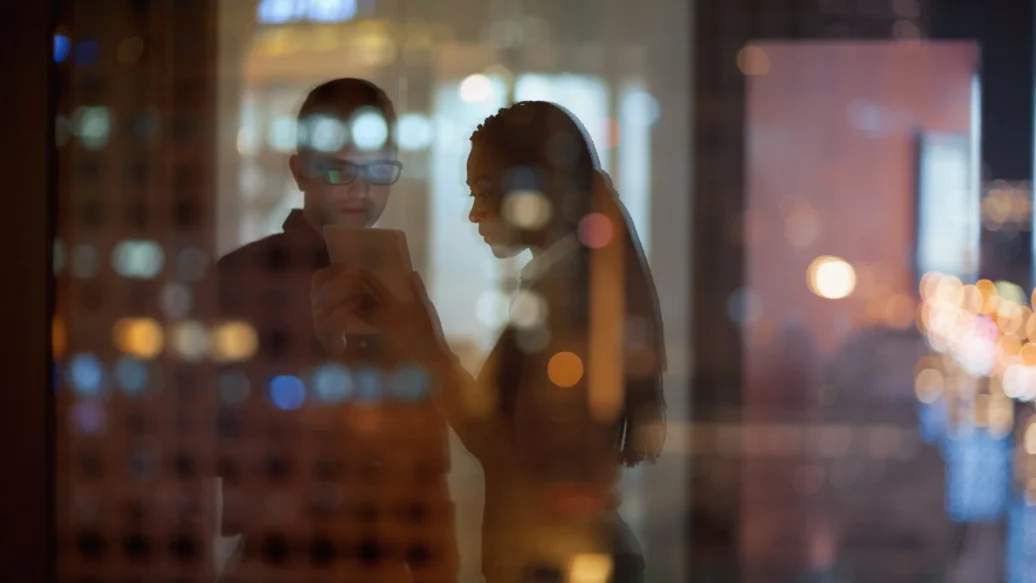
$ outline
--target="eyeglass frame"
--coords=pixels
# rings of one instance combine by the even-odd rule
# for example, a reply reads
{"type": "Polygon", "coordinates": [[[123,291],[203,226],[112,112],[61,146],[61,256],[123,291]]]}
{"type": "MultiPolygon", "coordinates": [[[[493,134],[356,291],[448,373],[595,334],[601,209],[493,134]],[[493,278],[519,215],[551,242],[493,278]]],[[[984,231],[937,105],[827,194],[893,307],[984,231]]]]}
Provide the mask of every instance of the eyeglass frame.
{"type": "Polygon", "coordinates": [[[341,186],[353,183],[362,173],[365,180],[370,184],[380,186],[389,186],[398,182],[401,177],[404,165],[399,160],[383,160],[361,164],[344,160],[337,159],[333,162],[357,169],[355,175],[351,180],[339,182],[333,182],[329,180],[327,176],[329,163],[325,158],[309,165],[310,171],[307,173],[310,178],[320,178],[327,186],[341,186]],[[386,164],[394,166],[397,170],[396,178],[390,182],[380,182],[372,181],[368,170],[369,166],[386,164]]]}

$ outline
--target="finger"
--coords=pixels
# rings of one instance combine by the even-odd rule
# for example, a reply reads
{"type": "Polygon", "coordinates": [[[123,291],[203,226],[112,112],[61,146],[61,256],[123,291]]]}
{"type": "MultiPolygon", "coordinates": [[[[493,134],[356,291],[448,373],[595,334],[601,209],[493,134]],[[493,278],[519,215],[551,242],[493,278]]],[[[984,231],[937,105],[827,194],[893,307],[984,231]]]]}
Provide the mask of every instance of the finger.
{"type": "Polygon", "coordinates": [[[311,301],[314,303],[332,304],[343,301],[351,296],[356,295],[362,291],[362,281],[358,275],[349,275],[340,277],[326,283],[320,287],[311,291],[311,301]]]}
{"type": "Polygon", "coordinates": [[[364,269],[360,271],[360,276],[363,283],[378,302],[382,304],[393,301],[395,297],[382,283],[375,275],[368,270],[364,269]]]}
{"type": "Polygon", "coordinates": [[[311,290],[314,292],[338,280],[358,275],[358,271],[341,264],[333,264],[315,272],[312,277],[311,282],[311,290]]]}

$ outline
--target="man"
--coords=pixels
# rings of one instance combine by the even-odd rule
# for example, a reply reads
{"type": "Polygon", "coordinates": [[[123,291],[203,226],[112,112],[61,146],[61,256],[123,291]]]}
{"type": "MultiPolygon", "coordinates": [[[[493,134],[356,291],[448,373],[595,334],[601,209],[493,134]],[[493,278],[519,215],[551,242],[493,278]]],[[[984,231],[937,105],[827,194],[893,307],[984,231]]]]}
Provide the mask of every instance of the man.
{"type": "Polygon", "coordinates": [[[220,394],[225,406],[218,412],[219,454],[217,471],[223,482],[222,535],[244,534],[244,552],[231,574],[247,581],[286,576],[332,575],[334,581],[455,581],[457,565],[452,509],[445,478],[449,465],[446,427],[427,398],[427,381],[387,339],[345,337],[332,316],[316,309],[320,278],[337,277],[341,266],[330,266],[322,231],[325,224],[363,228],[375,225],[402,170],[391,134],[382,145],[351,140],[351,122],[360,116],[380,115],[391,128],[397,118],[386,93],[367,81],[345,78],[326,82],[310,92],[299,112],[298,151],[288,160],[292,174],[304,197],[304,208],[291,211],[283,225],[283,232],[247,245],[222,258],[217,264],[219,313],[223,319],[248,323],[258,334],[258,351],[249,361],[220,365],[220,394]]]}

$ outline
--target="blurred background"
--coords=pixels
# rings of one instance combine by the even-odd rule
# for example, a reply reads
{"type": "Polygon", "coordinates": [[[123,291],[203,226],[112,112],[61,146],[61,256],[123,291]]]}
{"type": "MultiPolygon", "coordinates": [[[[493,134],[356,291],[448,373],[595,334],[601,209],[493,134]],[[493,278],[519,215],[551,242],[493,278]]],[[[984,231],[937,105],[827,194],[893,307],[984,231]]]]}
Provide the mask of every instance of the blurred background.
{"type": "MultiPolygon", "coordinates": [[[[404,230],[454,350],[476,371],[505,321],[524,257],[496,262],[465,223],[469,202],[464,172],[471,131],[488,115],[516,100],[550,100],[566,106],[585,124],[635,223],[654,271],[667,327],[669,434],[662,460],[624,476],[622,512],[644,544],[650,582],[1019,582],[1036,580],[1036,320],[1033,316],[1034,9],[1026,0],[568,0],[61,0],[19,7],[7,23],[13,54],[48,60],[47,74],[24,73],[4,104],[16,123],[6,162],[25,211],[3,237],[20,253],[16,295],[4,315],[26,340],[9,352],[12,387],[30,387],[31,396],[5,396],[1,410],[26,478],[5,486],[5,500],[24,500],[13,515],[53,529],[50,546],[31,546],[31,528],[7,535],[24,568],[39,557],[61,582],[202,581],[211,578],[211,522],[218,425],[246,398],[267,399],[272,387],[220,385],[216,366],[250,359],[258,331],[216,321],[203,283],[216,258],[277,231],[290,209],[302,203],[286,165],[296,143],[294,115],[309,89],[330,77],[363,77],[386,89],[400,116],[395,129],[405,170],[379,226],[404,230]]],[[[481,470],[456,442],[450,478],[465,582],[480,580],[481,470]]],[[[303,552],[295,554],[282,580],[316,582],[328,578],[303,552]]],[[[306,521],[294,520],[290,535],[306,536],[306,521]]],[[[300,471],[298,498],[308,496],[300,471]]]]}

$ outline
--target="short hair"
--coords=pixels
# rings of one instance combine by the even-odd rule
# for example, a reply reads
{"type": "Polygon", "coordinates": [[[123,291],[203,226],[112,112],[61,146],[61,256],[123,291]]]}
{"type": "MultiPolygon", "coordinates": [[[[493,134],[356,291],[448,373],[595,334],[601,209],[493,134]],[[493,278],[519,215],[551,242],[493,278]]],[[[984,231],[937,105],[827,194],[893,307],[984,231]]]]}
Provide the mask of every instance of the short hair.
{"type": "MultiPolygon", "coordinates": [[[[381,88],[371,82],[357,78],[339,78],[324,82],[310,91],[298,112],[297,123],[301,125],[312,116],[321,115],[331,117],[347,124],[351,117],[362,109],[371,108],[380,113],[391,130],[396,123],[396,114],[392,102],[381,88]]],[[[298,132],[297,147],[299,151],[310,149],[306,141],[304,132],[298,132]]],[[[390,130],[387,145],[394,145],[394,132],[390,130]]]]}

